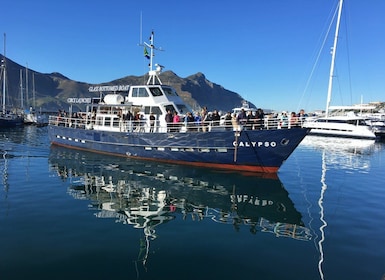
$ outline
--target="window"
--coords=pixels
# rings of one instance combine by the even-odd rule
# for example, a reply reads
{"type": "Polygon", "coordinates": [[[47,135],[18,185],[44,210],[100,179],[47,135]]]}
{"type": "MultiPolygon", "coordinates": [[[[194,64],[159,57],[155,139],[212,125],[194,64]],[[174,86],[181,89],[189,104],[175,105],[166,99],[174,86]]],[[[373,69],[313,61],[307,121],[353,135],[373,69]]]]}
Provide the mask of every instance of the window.
{"type": "Polygon", "coordinates": [[[148,106],[145,106],[144,109],[144,113],[147,114],[153,113],[155,115],[160,115],[162,114],[161,109],[157,106],[152,107],[148,106]]]}
{"type": "Polygon", "coordinates": [[[111,124],[111,118],[109,117],[105,117],[105,126],[110,126],[111,124]]]}
{"type": "Polygon", "coordinates": [[[177,92],[173,89],[174,88],[162,86],[163,91],[167,94],[165,95],[172,96],[178,96],[177,92]]]}
{"type": "Polygon", "coordinates": [[[174,105],[168,105],[164,106],[164,107],[167,113],[170,109],[171,113],[172,113],[176,111],[174,107],[172,106],[174,105]]]}
{"type": "Polygon", "coordinates": [[[163,94],[159,87],[150,87],[149,89],[151,93],[154,97],[160,96],[164,95],[163,94]]]}
{"type": "Polygon", "coordinates": [[[115,117],[113,119],[113,126],[115,127],[119,127],[119,118],[115,117]]]}
{"type": "Polygon", "coordinates": [[[155,115],[161,115],[162,114],[161,109],[157,106],[151,108],[151,112],[155,115]]]}
{"type": "Polygon", "coordinates": [[[96,121],[96,125],[102,125],[103,121],[103,118],[101,117],[97,117],[96,121]]]}
{"type": "Polygon", "coordinates": [[[142,87],[138,88],[133,88],[132,95],[132,97],[148,97],[149,95],[147,91],[146,92],[146,88],[142,87]]]}

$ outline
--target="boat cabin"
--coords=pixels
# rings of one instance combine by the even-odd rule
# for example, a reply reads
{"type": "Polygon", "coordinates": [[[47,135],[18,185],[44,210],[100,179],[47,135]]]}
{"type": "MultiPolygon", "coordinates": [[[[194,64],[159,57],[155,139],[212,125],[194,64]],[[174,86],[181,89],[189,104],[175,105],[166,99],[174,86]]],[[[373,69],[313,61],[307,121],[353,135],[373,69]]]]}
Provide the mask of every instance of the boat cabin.
{"type": "Polygon", "coordinates": [[[158,132],[167,132],[167,126],[165,118],[168,111],[175,112],[183,119],[187,112],[192,112],[192,109],[188,107],[172,87],[164,85],[141,85],[137,86],[130,86],[127,94],[115,93],[108,93],[97,102],[93,102],[87,110],[90,119],[89,123],[93,125],[89,127],[98,130],[122,132],[139,131],[150,132],[150,130],[158,132]],[[150,115],[155,116],[155,120],[151,121],[150,115]]]}

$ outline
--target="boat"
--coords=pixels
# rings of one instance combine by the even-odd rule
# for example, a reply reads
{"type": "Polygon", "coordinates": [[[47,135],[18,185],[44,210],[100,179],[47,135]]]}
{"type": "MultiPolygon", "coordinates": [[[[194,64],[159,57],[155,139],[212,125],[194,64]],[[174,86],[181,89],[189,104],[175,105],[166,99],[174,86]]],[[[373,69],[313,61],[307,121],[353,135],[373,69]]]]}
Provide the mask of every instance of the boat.
{"type": "Polygon", "coordinates": [[[372,130],[376,136],[377,137],[381,140],[385,140],[385,118],[377,118],[374,116],[373,116],[365,121],[371,126],[372,130]]]}
{"type": "Polygon", "coordinates": [[[334,63],[336,55],[337,45],[342,8],[343,4],[343,0],[340,0],[338,4],[338,11],[334,42],[332,49],[332,55],[329,78],[328,91],[325,115],[321,117],[307,118],[302,126],[311,129],[308,135],[316,135],[342,137],[364,139],[375,139],[376,135],[372,130],[363,117],[357,115],[352,111],[342,111],[348,113],[344,114],[336,114],[332,115],[330,112],[335,109],[338,111],[342,107],[334,107],[330,106],[334,72],[334,63]]]}
{"type": "Polygon", "coordinates": [[[338,115],[319,117],[314,118],[310,117],[306,118],[302,126],[311,129],[308,135],[313,135],[331,137],[341,137],[361,139],[376,139],[377,135],[371,125],[368,123],[366,118],[357,115],[353,112],[350,112],[345,115],[338,115]]]}
{"type": "MultiPolygon", "coordinates": [[[[28,82],[28,68],[26,67],[25,71],[26,89],[25,87],[26,93],[26,99],[27,107],[29,106],[29,108],[30,109],[24,109],[23,115],[24,119],[24,124],[29,125],[34,125],[39,126],[39,127],[48,125],[48,116],[39,112],[36,111],[35,86],[35,73],[32,73],[32,100],[33,106],[30,106],[29,105],[28,82]]],[[[22,70],[20,70],[20,82],[21,100],[23,101],[24,98],[23,95],[22,74],[22,70]]],[[[24,107],[22,104],[22,108],[24,107]]]]}
{"type": "Polygon", "coordinates": [[[171,86],[164,85],[159,77],[164,66],[153,63],[154,49],[154,31],[150,37],[150,43],[145,43],[145,52],[150,60],[147,84],[138,85],[102,85],[90,86],[89,92],[101,94],[98,98],[90,98],[86,111],[49,117],[48,133],[51,144],[100,153],[169,163],[253,172],[276,173],[285,160],[289,157],[308,132],[308,128],[298,128],[262,127],[258,129],[248,129],[244,126],[223,125],[218,122],[189,121],[193,111],[181,98],[171,86]],[[167,122],[166,117],[170,114],[178,115],[182,121],[174,123],[167,122]],[[149,56],[146,48],[150,49],[149,56]]]}
{"type": "Polygon", "coordinates": [[[373,113],[374,112],[366,112],[368,113],[362,112],[360,115],[365,118],[366,122],[372,129],[372,130],[375,134],[380,140],[385,140],[385,113],[383,109],[377,112],[373,113]]]}
{"type": "Polygon", "coordinates": [[[0,116],[0,128],[4,128],[13,127],[19,126],[23,124],[23,120],[22,116],[17,113],[14,109],[11,110],[7,108],[6,104],[7,88],[6,81],[7,77],[6,72],[6,63],[5,44],[5,40],[6,36],[4,33],[4,54],[1,61],[1,67],[2,89],[2,104],[0,116]]]}

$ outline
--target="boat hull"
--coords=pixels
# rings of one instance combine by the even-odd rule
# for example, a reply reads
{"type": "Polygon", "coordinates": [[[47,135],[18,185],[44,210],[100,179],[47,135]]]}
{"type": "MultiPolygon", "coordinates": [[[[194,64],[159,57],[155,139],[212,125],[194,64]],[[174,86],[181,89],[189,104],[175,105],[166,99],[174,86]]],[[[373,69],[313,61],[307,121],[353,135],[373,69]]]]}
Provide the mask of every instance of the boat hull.
{"type": "Polygon", "coordinates": [[[348,131],[332,131],[325,129],[320,129],[314,128],[313,130],[312,128],[309,134],[310,135],[318,136],[333,137],[339,137],[357,139],[376,139],[376,135],[374,134],[367,134],[351,133],[348,131]]]}
{"type": "Polygon", "coordinates": [[[149,160],[206,167],[255,172],[273,173],[277,172],[279,168],[295,149],[309,131],[303,128],[266,130],[245,130],[238,132],[222,130],[220,131],[173,133],[115,132],[81,129],[62,126],[49,125],[48,129],[50,141],[52,144],[71,148],[121,156],[149,160]]]}
{"type": "Polygon", "coordinates": [[[23,125],[23,119],[20,117],[5,117],[1,116],[0,119],[0,128],[6,128],[17,127],[23,125]]]}
{"type": "Polygon", "coordinates": [[[370,126],[361,124],[360,126],[356,124],[361,120],[362,123],[366,123],[359,118],[337,117],[330,117],[326,119],[324,118],[312,120],[305,121],[303,126],[310,129],[309,135],[323,136],[332,137],[339,137],[359,139],[376,139],[375,133],[371,130],[370,126]]]}

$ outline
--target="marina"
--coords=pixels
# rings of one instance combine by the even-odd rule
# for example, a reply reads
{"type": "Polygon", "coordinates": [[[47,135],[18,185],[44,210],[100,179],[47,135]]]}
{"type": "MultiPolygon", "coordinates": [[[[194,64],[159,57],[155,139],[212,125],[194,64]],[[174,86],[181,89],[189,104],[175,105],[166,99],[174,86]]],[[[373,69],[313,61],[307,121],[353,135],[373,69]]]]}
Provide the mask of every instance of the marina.
{"type": "MultiPolygon", "coordinates": [[[[334,68],[340,22],[344,15],[343,0],[334,0],[336,6],[330,11],[328,33],[336,22],[325,112],[317,109],[318,101],[305,101],[305,93],[316,99],[323,94],[324,88],[308,83],[300,99],[297,78],[304,72],[319,29],[326,20],[328,5],[321,1],[292,3],[250,2],[247,9],[239,3],[228,3],[222,8],[211,2],[193,3],[206,9],[186,9],[186,5],[175,5],[170,10],[163,2],[119,4],[69,2],[36,6],[32,1],[23,10],[14,2],[6,4],[3,23],[13,32],[14,61],[33,59],[37,71],[7,59],[5,49],[1,57],[0,172],[0,280],[42,279],[186,279],[321,279],[385,279],[385,226],[385,179],[384,102],[374,100],[381,97],[382,42],[367,36],[368,26],[374,35],[380,32],[383,2],[370,6],[346,0],[356,29],[351,40],[359,43],[351,52],[360,56],[355,76],[373,102],[356,106],[331,106],[333,80],[340,74],[334,68]],[[154,61],[155,51],[165,50],[154,45],[154,30],[146,43],[142,39],[142,12],[140,16],[140,39],[137,45],[144,49],[139,58],[132,47],[132,21],[143,5],[150,16],[145,25],[155,24],[170,47],[171,56],[164,56],[170,68],[182,73],[197,73],[183,78],[154,61]],[[107,11],[115,11],[109,21],[100,20],[107,11]],[[141,65],[149,69],[147,74],[136,72],[141,65]],[[222,84],[217,84],[205,77],[209,76],[222,84]],[[8,69],[13,81],[7,82],[8,69]],[[286,111],[297,106],[297,112],[286,111]],[[60,72],[50,69],[61,66],[60,72]],[[65,15],[72,14],[70,23],[65,15]],[[36,15],[24,11],[37,11],[36,15]]],[[[310,77],[317,76],[313,66],[310,77]]],[[[322,47],[329,43],[325,36],[322,47]]]]}
{"type": "Polygon", "coordinates": [[[385,147],[383,142],[354,139],[350,141],[311,136],[307,136],[275,176],[252,176],[236,172],[146,161],[104,155],[49,145],[48,127],[26,126],[0,132],[0,149],[2,154],[0,165],[2,186],[0,196],[0,274],[2,279],[79,279],[90,278],[169,279],[171,274],[187,279],[238,278],[287,279],[379,279],[384,275],[385,252],[377,245],[385,242],[385,232],[378,222],[384,220],[384,206],[385,192],[383,187],[385,147]]]}

